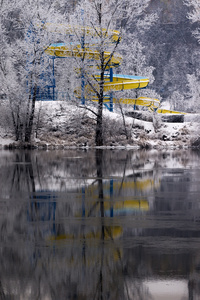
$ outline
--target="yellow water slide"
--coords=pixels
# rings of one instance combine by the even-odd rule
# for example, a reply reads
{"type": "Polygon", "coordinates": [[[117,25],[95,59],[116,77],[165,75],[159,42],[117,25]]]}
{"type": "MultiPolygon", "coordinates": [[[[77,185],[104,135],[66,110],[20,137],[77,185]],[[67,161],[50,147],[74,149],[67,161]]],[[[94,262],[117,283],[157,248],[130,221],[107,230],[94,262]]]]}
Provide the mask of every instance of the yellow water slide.
{"type": "MultiPolygon", "coordinates": [[[[83,58],[89,60],[100,60],[100,51],[92,49],[94,45],[84,44],[84,48],[78,43],[55,43],[46,48],[45,53],[51,56],[60,57],[72,57],[83,58]]],[[[118,74],[112,74],[112,80],[110,80],[110,75],[105,75],[104,92],[120,91],[127,90],[145,88],[149,84],[149,80],[147,77],[137,76],[118,74]]],[[[81,34],[85,37],[89,36],[94,39],[94,44],[98,35],[98,31],[92,28],[88,27],[74,26],[61,24],[47,23],[44,25],[44,29],[51,32],[57,32],[63,35],[70,35],[81,36],[81,34]]],[[[136,99],[128,98],[113,98],[112,103],[118,103],[142,106],[148,107],[151,110],[159,113],[178,114],[185,114],[183,113],[170,110],[159,109],[160,103],[161,102],[157,99],[146,97],[140,97],[136,99]]],[[[104,54],[105,64],[109,61],[108,67],[112,68],[120,65],[122,61],[122,56],[117,53],[112,54],[107,50],[104,54]]],[[[121,39],[120,32],[115,30],[110,30],[102,29],[105,36],[109,37],[111,43],[117,41],[121,39]]],[[[76,94],[80,97],[81,92],[76,90],[76,94]]],[[[105,98],[104,103],[111,101],[106,97],[105,98]]],[[[97,82],[100,79],[99,75],[96,75],[97,82]]],[[[92,91],[90,87],[84,87],[91,91],[92,91]]],[[[94,97],[93,101],[98,101],[98,99],[94,97]]]]}
{"type": "MultiPolygon", "coordinates": [[[[83,58],[89,60],[99,60],[100,56],[99,51],[93,49],[86,43],[83,50],[80,44],[76,43],[54,43],[49,46],[45,51],[45,53],[51,56],[60,57],[72,57],[83,58]]],[[[148,85],[149,81],[148,77],[126,75],[118,74],[112,74],[112,81],[109,81],[109,75],[105,75],[104,92],[116,91],[120,91],[133,89],[144,88],[148,85]]],[[[97,32],[93,28],[87,27],[75,26],[60,24],[46,23],[44,26],[45,29],[51,32],[57,32],[61,34],[75,35],[79,36],[81,33],[85,36],[89,36],[95,39],[97,36],[97,32]]],[[[127,104],[147,106],[154,108],[158,108],[159,99],[154,99],[141,97],[138,99],[113,99],[114,104],[118,102],[127,104]]],[[[109,68],[112,68],[121,64],[122,60],[122,56],[117,53],[111,54],[111,52],[107,51],[104,54],[105,63],[109,60],[109,68]]],[[[103,29],[103,33],[109,36],[111,42],[115,42],[119,39],[121,39],[119,31],[113,30],[109,30],[103,29]]],[[[96,75],[96,79],[99,80],[99,75],[96,75]]],[[[107,101],[105,98],[105,102],[107,101]]]]}
{"type": "MultiPolygon", "coordinates": [[[[93,50],[86,47],[83,50],[80,45],[70,45],[63,43],[55,43],[57,44],[52,44],[45,50],[46,54],[53,56],[62,57],[75,57],[82,58],[90,60],[99,60],[101,54],[97,50],[93,50]]],[[[132,89],[144,88],[149,84],[149,79],[145,77],[140,76],[136,76],[117,74],[113,74],[112,82],[107,81],[109,75],[105,75],[104,91],[120,91],[132,89]]],[[[111,52],[105,52],[104,54],[105,62],[110,59],[109,63],[109,67],[119,66],[123,58],[119,54],[115,53],[110,60],[111,52]]],[[[96,75],[96,79],[99,80],[99,75],[96,75]]],[[[130,102],[129,100],[129,104],[131,104],[130,102]]]]}
{"type": "MultiPolygon", "coordinates": [[[[147,107],[153,111],[153,110],[157,110],[157,111],[163,113],[167,113],[167,110],[165,110],[159,111],[157,109],[160,105],[160,101],[157,99],[146,97],[140,97],[135,99],[131,98],[113,98],[113,103],[118,104],[135,105],[140,106],[147,107]]],[[[110,101],[110,99],[109,98],[105,98],[104,101],[104,103],[109,103],[110,101]]],[[[98,100],[99,99],[95,98],[92,100],[97,102],[98,100]]]]}
{"type": "Polygon", "coordinates": [[[156,110],[158,112],[156,113],[169,114],[183,114],[184,115],[188,113],[183,112],[170,110],[166,109],[162,109],[160,108],[156,110]]]}
{"type": "MultiPolygon", "coordinates": [[[[100,53],[96,50],[91,49],[87,47],[84,47],[84,49],[82,49],[80,44],[68,44],[70,45],[63,43],[54,43],[49,46],[45,51],[45,53],[52,56],[63,57],[72,57],[83,58],[89,60],[99,60],[100,56],[100,53]]],[[[122,58],[119,54],[115,53],[117,54],[115,55],[111,58],[110,63],[113,66],[118,65],[122,62],[122,58]]],[[[105,60],[110,58],[111,53],[106,51],[105,53],[104,51],[105,60]]]]}

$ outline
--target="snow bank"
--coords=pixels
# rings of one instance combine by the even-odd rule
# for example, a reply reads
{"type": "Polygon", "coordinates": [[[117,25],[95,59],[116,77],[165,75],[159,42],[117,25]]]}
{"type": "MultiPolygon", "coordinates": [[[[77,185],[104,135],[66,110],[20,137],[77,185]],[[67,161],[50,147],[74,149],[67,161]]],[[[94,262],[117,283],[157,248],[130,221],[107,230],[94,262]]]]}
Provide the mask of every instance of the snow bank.
{"type": "MultiPolygon", "coordinates": [[[[163,123],[159,114],[152,113],[153,122],[135,119],[129,116],[122,116],[120,112],[115,112],[111,113],[106,108],[104,111],[104,133],[105,147],[110,148],[131,148],[135,147],[156,148],[175,148],[190,147],[194,140],[198,139],[198,134],[200,119],[200,115],[194,115],[190,114],[186,115],[184,123],[163,123]]],[[[36,122],[34,128],[34,135],[32,143],[35,147],[52,149],[59,148],[95,147],[95,114],[90,110],[95,110],[94,106],[82,107],[78,106],[73,103],[58,101],[36,102],[36,122]]],[[[7,146],[14,143],[14,136],[11,129],[1,121],[0,128],[0,143],[1,147],[7,146]]]]}

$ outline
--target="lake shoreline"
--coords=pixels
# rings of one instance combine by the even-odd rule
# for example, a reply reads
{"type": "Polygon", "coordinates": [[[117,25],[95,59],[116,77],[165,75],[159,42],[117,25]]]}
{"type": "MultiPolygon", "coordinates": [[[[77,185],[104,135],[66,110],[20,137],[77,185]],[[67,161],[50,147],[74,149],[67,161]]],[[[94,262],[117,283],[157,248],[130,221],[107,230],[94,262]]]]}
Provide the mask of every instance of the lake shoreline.
{"type": "Polygon", "coordinates": [[[157,149],[155,150],[170,149],[189,149],[200,148],[200,145],[194,146],[190,144],[176,143],[178,142],[172,143],[165,143],[159,142],[161,143],[153,145],[147,142],[142,144],[143,145],[138,144],[132,145],[129,144],[125,145],[112,145],[94,146],[80,145],[74,146],[76,145],[58,144],[34,143],[20,143],[16,142],[5,144],[0,144],[0,150],[50,150],[71,150],[75,149],[79,150],[100,149],[120,150],[147,149],[145,150],[157,149]]]}
{"type": "MultiPolygon", "coordinates": [[[[87,106],[83,107],[78,106],[66,102],[52,101],[36,102],[36,114],[32,140],[30,143],[16,142],[12,127],[6,122],[8,118],[3,122],[3,117],[0,123],[0,149],[10,150],[19,149],[31,149],[56,150],[79,149],[92,149],[96,148],[95,143],[95,136],[96,124],[94,116],[87,106]],[[38,116],[40,113],[40,119],[38,116]]],[[[118,111],[110,112],[105,109],[103,115],[104,129],[103,127],[104,145],[97,148],[107,149],[175,149],[200,148],[200,139],[199,135],[200,129],[200,114],[188,114],[184,116],[184,121],[179,123],[171,122],[163,122],[163,115],[146,111],[136,111],[142,115],[142,119],[132,117],[125,114],[123,115],[118,111]]]]}

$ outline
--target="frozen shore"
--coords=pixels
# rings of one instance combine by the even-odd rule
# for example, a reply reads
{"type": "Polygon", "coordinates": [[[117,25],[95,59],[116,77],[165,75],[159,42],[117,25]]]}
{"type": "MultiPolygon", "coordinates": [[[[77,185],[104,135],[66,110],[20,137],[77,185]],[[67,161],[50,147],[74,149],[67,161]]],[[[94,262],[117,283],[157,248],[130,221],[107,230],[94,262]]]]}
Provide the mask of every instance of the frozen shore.
{"type": "MultiPolygon", "coordinates": [[[[58,102],[47,101],[36,103],[36,115],[34,129],[34,137],[30,144],[22,144],[15,142],[15,138],[12,132],[12,129],[7,122],[8,118],[1,118],[0,129],[0,148],[7,148],[5,149],[19,148],[59,149],[95,147],[94,141],[95,139],[95,116],[91,111],[65,102],[58,102]]],[[[147,121],[130,117],[124,116],[124,119],[119,111],[112,113],[105,109],[104,112],[104,128],[103,132],[105,143],[104,148],[188,148],[193,146],[198,147],[200,144],[200,138],[199,134],[200,126],[200,115],[196,114],[188,114],[184,116],[184,122],[178,123],[163,122],[160,114],[153,113],[141,112],[145,115],[151,115],[152,121],[147,121]]]]}

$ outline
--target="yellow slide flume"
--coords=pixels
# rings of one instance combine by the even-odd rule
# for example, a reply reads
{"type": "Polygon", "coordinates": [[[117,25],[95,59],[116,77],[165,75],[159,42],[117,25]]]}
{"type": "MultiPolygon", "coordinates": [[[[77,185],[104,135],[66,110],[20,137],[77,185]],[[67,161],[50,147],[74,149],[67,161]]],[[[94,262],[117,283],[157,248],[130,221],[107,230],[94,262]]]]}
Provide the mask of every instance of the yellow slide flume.
{"type": "MultiPolygon", "coordinates": [[[[149,81],[149,79],[145,77],[140,76],[136,76],[119,74],[113,74],[112,82],[106,81],[105,80],[104,89],[106,91],[120,91],[127,90],[131,89],[144,88],[148,85],[149,81]]],[[[106,74],[105,79],[109,77],[106,74]]],[[[100,76],[96,76],[97,80],[99,77],[100,76]]]]}
{"type": "MultiPolygon", "coordinates": [[[[100,55],[99,51],[91,49],[87,47],[86,46],[83,50],[79,44],[74,44],[68,45],[64,43],[54,43],[56,44],[51,44],[45,51],[45,53],[52,56],[61,57],[72,57],[83,58],[89,60],[99,60],[100,56],[100,55]]],[[[114,66],[121,64],[122,60],[122,56],[116,53],[115,54],[111,59],[109,63],[109,65],[114,66]]],[[[107,51],[104,52],[105,62],[110,59],[110,57],[111,53],[107,51]]]]}
{"type": "Polygon", "coordinates": [[[157,108],[157,113],[168,114],[188,114],[184,112],[170,110],[166,109],[160,109],[162,108],[158,109],[157,108]]]}
{"type": "MultiPolygon", "coordinates": [[[[124,98],[116,99],[118,98],[113,98],[113,103],[118,103],[130,105],[144,106],[150,108],[152,110],[156,110],[160,105],[160,101],[157,99],[145,97],[140,97],[135,99],[131,98],[124,98]]],[[[110,99],[105,98],[104,103],[109,103],[110,101],[110,99]]],[[[96,102],[98,101],[97,97],[96,99],[94,99],[92,100],[96,102]]]]}

